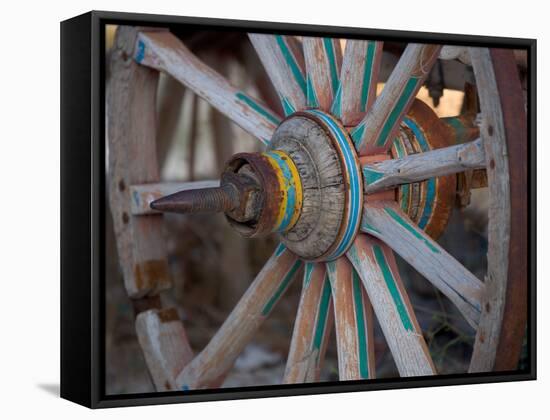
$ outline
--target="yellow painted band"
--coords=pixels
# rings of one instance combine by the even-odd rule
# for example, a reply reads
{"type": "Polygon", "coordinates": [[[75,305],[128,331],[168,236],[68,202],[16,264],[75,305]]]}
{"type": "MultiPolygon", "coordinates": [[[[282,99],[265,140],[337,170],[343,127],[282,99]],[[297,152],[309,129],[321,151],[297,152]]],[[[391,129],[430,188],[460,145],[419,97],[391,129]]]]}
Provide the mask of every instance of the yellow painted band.
{"type": "Polygon", "coordinates": [[[263,154],[271,165],[277,177],[282,198],[278,213],[274,230],[288,230],[295,225],[299,217],[302,205],[303,197],[302,189],[298,170],[291,158],[285,153],[281,151],[270,151],[263,154]],[[289,221],[287,216],[285,223],[285,216],[292,211],[289,221]],[[291,200],[289,200],[289,192],[291,192],[290,196],[291,200]],[[286,168],[281,168],[282,164],[286,168]],[[287,208],[290,204],[291,208],[287,208]],[[282,226],[284,222],[285,226],[282,226]]]}
{"type": "Polygon", "coordinates": [[[268,154],[264,152],[264,156],[266,157],[273,168],[277,177],[279,184],[279,189],[281,193],[282,197],[281,203],[279,207],[278,217],[277,215],[275,230],[280,226],[284,217],[286,211],[287,201],[287,191],[285,187],[285,183],[283,174],[281,169],[276,160],[268,154]]]}
{"type": "Polygon", "coordinates": [[[289,181],[289,189],[294,185],[295,193],[295,198],[293,214],[289,225],[288,229],[292,228],[296,223],[300,215],[302,206],[303,198],[303,194],[300,177],[298,170],[293,160],[285,153],[281,151],[273,151],[280,155],[285,161],[291,173],[292,177],[289,181]]]}

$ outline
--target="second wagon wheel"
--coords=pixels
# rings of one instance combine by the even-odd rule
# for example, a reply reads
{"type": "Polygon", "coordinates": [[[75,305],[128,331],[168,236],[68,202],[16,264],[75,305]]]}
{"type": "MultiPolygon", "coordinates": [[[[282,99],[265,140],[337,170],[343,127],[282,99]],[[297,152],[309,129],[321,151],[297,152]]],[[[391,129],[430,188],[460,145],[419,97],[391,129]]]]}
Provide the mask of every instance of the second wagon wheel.
{"type": "Polygon", "coordinates": [[[169,31],[123,28],[116,39],[119,57],[114,59],[109,115],[111,170],[111,202],[120,249],[126,235],[156,244],[146,251],[137,244],[125,251],[135,270],[124,273],[127,291],[143,308],[137,319],[138,334],[158,390],[218,387],[236,359],[288,287],[301,265],[305,265],[301,296],[284,376],[285,384],[318,381],[328,334],[335,327],[340,380],[374,378],[373,315],[377,318],[401,376],[423,376],[437,373],[397,268],[394,252],[415,268],[456,306],[466,321],[477,331],[470,371],[513,370],[517,364],[526,321],[525,201],[526,123],[523,96],[512,51],[479,48],[461,49],[460,57],[467,56],[473,66],[481,108],[481,130],[474,125],[475,114],[444,121],[415,97],[442,51],[439,45],[408,44],[378,98],[376,92],[383,45],[377,41],[348,40],[342,53],[339,39],[248,34],[279,96],[286,115],[282,117],[231,84],[199,60],[169,31]],[[160,308],[154,296],[167,285],[157,224],[163,219],[148,209],[149,204],[158,212],[224,212],[228,223],[247,238],[276,233],[281,241],[277,248],[206,348],[193,356],[182,325],[172,311],[160,308]],[[237,154],[229,161],[218,183],[205,185],[190,183],[181,191],[158,198],[165,190],[161,186],[133,185],[128,193],[115,176],[126,173],[134,185],[157,181],[156,167],[144,176],[133,175],[116,160],[117,141],[133,141],[132,166],[144,161],[143,154],[151,153],[149,128],[141,121],[139,131],[128,126],[138,119],[151,119],[156,71],[169,73],[263,143],[265,152],[237,154]],[[485,169],[490,193],[488,275],[482,282],[435,242],[446,226],[456,194],[457,173],[485,169]],[[116,215],[118,200],[131,200],[131,218],[116,215]],[[143,141],[120,140],[135,135],[143,141]]]}

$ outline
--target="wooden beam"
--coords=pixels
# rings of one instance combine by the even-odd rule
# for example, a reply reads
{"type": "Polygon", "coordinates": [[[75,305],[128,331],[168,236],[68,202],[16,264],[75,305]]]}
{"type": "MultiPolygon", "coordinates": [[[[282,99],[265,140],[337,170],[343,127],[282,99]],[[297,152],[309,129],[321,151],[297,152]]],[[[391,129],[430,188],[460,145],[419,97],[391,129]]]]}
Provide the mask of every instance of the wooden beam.
{"type": "Polygon", "coordinates": [[[207,388],[211,383],[229,371],[238,356],[270,313],[274,306],[287,289],[301,265],[301,261],[297,259],[295,255],[288,251],[283,245],[279,245],[275,252],[255,279],[234,309],[208,344],[180,373],[177,378],[178,389],[183,390],[207,388]]]}
{"type": "Polygon", "coordinates": [[[136,333],[148,367],[157,391],[173,391],[178,389],[175,380],[177,375],[192,358],[193,353],[183,326],[175,308],[159,310],[148,310],[137,315],[136,322],[136,333]]]}
{"type": "Polygon", "coordinates": [[[425,180],[434,177],[449,175],[472,169],[480,169],[485,167],[485,154],[482,141],[479,139],[472,142],[407,156],[403,158],[386,160],[373,164],[366,164],[362,166],[365,193],[369,194],[396,187],[403,184],[408,184],[425,180]]]}
{"type": "Polygon", "coordinates": [[[154,295],[172,285],[166,257],[165,241],[163,235],[163,216],[159,214],[147,217],[132,216],[131,207],[130,185],[159,182],[159,172],[156,147],[156,103],[158,72],[139,65],[128,57],[132,56],[137,36],[137,28],[121,26],[117,30],[115,45],[112,51],[110,63],[112,76],[107,91],[107,101],[108,123],[107,138],[109,150],[108,175],[109,201],[117,242],[117,248],[126,290],[130,298],[139,298],[148,295],[154,295]]]}
{"type": "Polygon", "coordinates": [[[179,39],[169,32],[141,32],[138,38],[135,49],[134,58],[137,63],[165,72],[192,90],[219,111],[263,143],[268,144],[275,129],[280,121],[280,117],[274,113],[262,102],[253,98],[230,84],[228,80],[197,58],[179,39]]]}
{"type": "Polygon", "coordinates": [[[371,109],[356,127],[352,130],[351,134],[360,155],[384,153],[391,147],[397,130],[402,119],[408,110],[418,91],[429,73],[439,54],[441,46],[426,44],[409,44],[406,48],[391,75],[387,81],[383,90],[371,109]]]}
{"type": "Polygon", "coordinates": [[[482,296],[485,289],[483,283],[423,231],[404,213],[394,201],[382,201],[366,205],[360,230],[380,239],[410,264],[454,303],[471,326],[476,330],[479,320],[482,296]]]}
{"type": "Polygon", "coordinates": [[[292,338],[284,375],[283,383],[302,383],[319,381],[327,344],[333,324],[333,318],[331,288],[326,273],[324,263],[305,263],[304,278],[298,311],[294,325],[292,338]]]}
{"type": "Polygon", "coordinates": [[[347,40],[344,53],[340,78],[341,78],[340,86],[332,104],[332,114],[340,118],[345,126],[353,126],[359,123],[376,99],[376,90],[382,57],[383,43],[378,41],[351,40],[347,40]]]}
{"type": "Polygon", "coordinates": [[[218,187],[220,184],[219,180],[205,180],[203,181],[179,182],[167,182],[143,184],[130,186],[130,205],[132,215],[143,215],[160,214],[160,213],[150,208],[150,203],[164,196],[172,194],[181,191],[193,189],[218,187]]]}
{"type": "Polygon", "coordinates": [[[374,322],[372,314],[372,307],[360,278],[347,258],[341,257],[335,261],[326,263],[333,295],[335,323],[338,357],[339,380],[348,380],[371,379],[376,377],[375,368],[373,326],[374,322]]]}
{"type": "Polygon", "coordinates": [[[329,111],[334,97],[339,86],[340,72],[342,61],[342,54],[339,39],[335,38],[305,37],[302,40],[305,61],[307,94],[307,106],[313,108],[319,108],[324,111],[329,111]]]}
{"type": "Polygon", "coordinates": [[[260,59],[278,94],[286,116],[296,111],[304,109],[306,104],[307,88],[305,66],[304,58],[302,48],[298,41],[292,36],[257,34],[250,33],[249,37],[260,59]]]}
{"type": "Polygon", "coordinates": [[[360,233],[356,238],[354,243],[347,253],[348,257],[361,278],[395,362],[401,376],[419,376],[432,375],[436,373],[435,368],[413,310],[399,275],[393,253],[388,247],[376,239],[360,233]]]}

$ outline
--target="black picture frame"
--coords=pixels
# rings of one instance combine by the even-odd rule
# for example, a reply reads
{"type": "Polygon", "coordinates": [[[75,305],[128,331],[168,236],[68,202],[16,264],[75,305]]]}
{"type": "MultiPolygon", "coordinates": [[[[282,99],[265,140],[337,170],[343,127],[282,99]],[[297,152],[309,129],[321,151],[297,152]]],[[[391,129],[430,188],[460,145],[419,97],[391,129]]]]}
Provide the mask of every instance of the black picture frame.
{"type": "Polygon", "coordinates": [[[536,100],[536,39],[525,39],[356,28],[261,22],[94,11],[61,22],[61,397],[92,408],[189,402],[375,390],[530,380],[536,379],[536,100]],[[284,385],[196,391],[159,392],[146,394],[105,395],[105,296],[104,275],[105,175],[104,167],[105,113],[104,56],[106,24],[122,24],[169,27],[182,24],[202,28],[226,29],[272,33],[283,32],[289,34],[330,35],[424,42],[507,48],[522,48],[528,51],[529,87],[528,91],[529,185],[529,241],[528,329],[527,342],[529,357],[528,367],[522,371],[373,380],[295,385],[284,385]]]}

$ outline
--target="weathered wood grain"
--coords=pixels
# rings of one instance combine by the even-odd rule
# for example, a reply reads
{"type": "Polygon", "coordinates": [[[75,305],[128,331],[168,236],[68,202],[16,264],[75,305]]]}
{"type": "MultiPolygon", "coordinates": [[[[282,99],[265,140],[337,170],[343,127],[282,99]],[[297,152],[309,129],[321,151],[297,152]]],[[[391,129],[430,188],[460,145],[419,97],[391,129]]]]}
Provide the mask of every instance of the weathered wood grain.
{"type": "Polygon", "coordinates": [[[284,247],[280,245],[261,271],[220,328],[208,344],[180,373],[177,378],[178,389],[182,390],[207,388],[211,383],[229,371],[236,359],[288,287],[301,265],[301,261],[284,247]]]}
{"type": "Polygon", "coordinates": [[[345,126],[353,126],[359,123],[376,99],[376,90],[382,57],[383,43],[378,41],[351,40],[347,40],[344,53],[340,78],[341,80],[339,88],[332,105],[332,114],[340,118],[345,126]]]}
{"type": "Polygon", "coordinates": [[[410,264],[454,303],[471,326],[476,330],[479,320],[482,296],[485,289],[483,283],[425,233],[393,202],[380,202],[367,204],[364,211],[361,230],[380,239],[410,264]]]}
{"type": "Polygon", "coordinates": [[[206,180],[202,181],[182,182],[165,182],[136,185],[130,186],[131,208],[131,215],[139,215],[158,214],[160,213],[150,208],[150,203],[164,196],[172,194],[181,191],[193,189],[218,187],[220,184],[219,180],[206,180]]]}
{"type": "Polygon", "coordinates": [[[444,45],[441,49],[439,56],[439,59],[444,60],[457,60],[465,64],[470,65],[472,64],[469,52],[468,47],[458,46],[444,45]]]}
{"type": "Polygon", "coordinates": [[[189,88],[246,131],[257,138],[267,145],[281,118],[260,101],[251,97],[230,84],[228,80],[197,58],[179,39],[169,32],[141,32],[138,38],[134,55],[135,61],[142,65],[150,67],[167,73],[189,88]]]}
{"type": "Polygon", "coordinates": [[[120,26],[117,31],[115,43],[110,60],[111,78],[107,94],[107,138],[109,150],[108,181],[110,206],[116,236],[118,253],[126,290],[130,297],[135,298],[155,294],[172,286],[166,256],[162,215],[146,216],[132,216],[129,185],[158,182],[159,178],[156,149],[156,101],[158,72],[139,65],[131,59],[137,36],[137,31],[134,27],[120,26]]]}
{"type": "Polygon", "coordinates": [[[344,175],[337,151],[332,147],[328,133],[306,115],[300,115],[285,120],[274,135],[270,147],[283,151],[288,154],[295,163],[298,170],[302,186],[303,196],[303,203],[299,219],[293,228],[281,235],[281,239],[289,249],[308,260],[321,259],[326,255],[337,241],[340,230],[341,221],[344,216],[346,199],[346,190],[344,184],[340,181],[344,175]]]}
{"type": "Polygon", "coordinates": [[[425,180],[429,178],[453,174],[467,170],[485,168],[485,154],[482,141],[479,139],[472,142],[412,155],[398,159],[385,160],[379,163],[363,165],[364,191],[368,194],[402,185],[425,180]]]}
{"type": "Polygon", "coordinates": [[[423,44],[409,44],[406,48],[379,96],[370,110],[357,126],[351,132],[359,154],[374,154],[386,152],[392,145],[396,132],[403,117],[409,108],[417,93],[430,71],[438,56],[441,47],[437,45],[423,44]]]}
{"type": "Polygon", "coordinates": [[[182,323],[175,308],[159,310],[148,310],[137,315],[136,322],[136,333],[148,367],[157,391],[172,391],[178,389],[175,380],[177,375],[192,358],[193,353],[182,323]]]}
{"type": "Polygon", "coordinates": [[[360,278],[347,258],[341,257],[335,261],[327,263],[327,270],[331,284],[333,299],[338,358],[338,364],[339,380],[345,380],[371,379],[376,377],[375,368],[373,326],[372,307],[360,278]]]}
{"type": "Polygon", "coordinates": [[[338,89],[342,62],[342,54],[339,39],[334,38],[304,37],[302,40],[305,62],[307,94],[307,106],[311,108],[319,108],[325,111],[329,111],[334,97],[338,89]]]}
{"type": "Polygon", "coordinates": [[[504,121],[501,105],[501,96],[505,92],[499,92],[489,48],[469,48],[476,79],[482,113],[481,137],[484,142],[487,163],[487,176],[489,188],[488,257],[487,275],[485,280],[486,292],[483,298],[480,324],[478,329],[469,371],[474,372],[492,371],[494,365],[501,328],[505,304],[509,262],[510,227],[511,213],[509,168],[504,121]]]}
{"type": "Polygon", "coordinates": [[[305,64],[302,47],[294,37],[290,36],[277,35],[255,34],[250,33],[249,37],[266,71],[279,95],[285,114],[288,115],[296,111],[304,109],[306,105],[307,89],[305,64]]]}
{"type": "Polygon", "coordinates": [[[199,110],[199,98],[196,94],[192,94],[191,102],[189,106],[191,107],[190,112],[189,121],[188,144],[187,148],[188,154],[188,178],[190,181],[194,181],[196,176],[197,157],[196,154],[198,138],[199,110]]]}
{"type": "Polygon", "coordinates": [[[292,338],[284,375],[283,383],[302,383],[319,381],[327,343],[330,335],[334,319],[332,307],[332,300],[330,284],[327,277],[324,263],[305,263],[304,278],[298,311],[294,325],[292,338]]]}
{"type": "Polygon", "coordinates": [[[401,376],[415,376],[432,375],[436,373],[435,368],[413,310],[399,275],[393,252],[385,245],[376,239],[360,233],[346,255],[349,259],[361,278],[399,372],[401,376]]]}
{"type": "MultiPolygon", "coordinates": [[[[529,312],[529,290],[531,277],[529,272],[530,264],[534,263],[532,252],[525,252],[529,249],[530,225],[532,220],[529,216],[529,209],[534,200],[529,183],[529,163],[533,156],[530,152],[532,144],[528,127],[526,100],[520,73],[520,67],[527,68],[527,51],[522,51],[518,57],[517,51],[504,48],[492,48],[490,51],[495,77],[500,94],[501,106],[506,137],[506,142],[509,170],[510,192],[510,232],[508,262],[509,260],[505,304],[499,339],[493,371],[507,371],[517,369],[523,350],[524,339],[526,335],[529,312]]],[[[534,65],[532,58],[529,65],[534,65]]]]}

